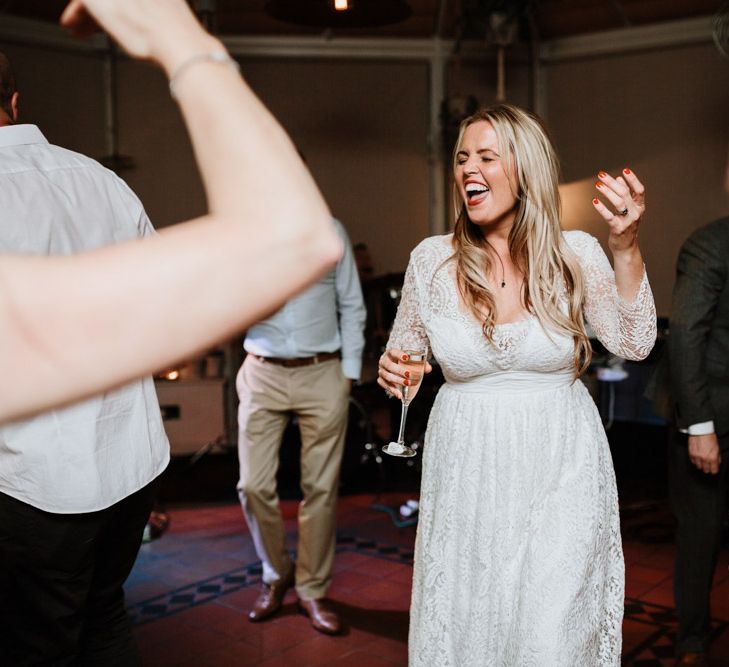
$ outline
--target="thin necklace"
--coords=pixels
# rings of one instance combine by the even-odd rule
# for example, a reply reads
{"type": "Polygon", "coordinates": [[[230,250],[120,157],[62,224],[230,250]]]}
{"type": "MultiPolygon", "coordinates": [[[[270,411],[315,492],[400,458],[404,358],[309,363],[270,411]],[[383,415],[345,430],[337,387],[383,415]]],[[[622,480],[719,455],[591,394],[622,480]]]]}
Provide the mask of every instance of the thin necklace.
{"type": "Polygon", "coordinates": [[[500,263],[502,271],[502,278],[500,284],[501,288],[505,288],[506,284],[505,279],[505,270],[503,262],[499,254],[495,249],[492,244],[486,240],[486,242],[491,248],[494,253],[497,257],[500,263]]]}

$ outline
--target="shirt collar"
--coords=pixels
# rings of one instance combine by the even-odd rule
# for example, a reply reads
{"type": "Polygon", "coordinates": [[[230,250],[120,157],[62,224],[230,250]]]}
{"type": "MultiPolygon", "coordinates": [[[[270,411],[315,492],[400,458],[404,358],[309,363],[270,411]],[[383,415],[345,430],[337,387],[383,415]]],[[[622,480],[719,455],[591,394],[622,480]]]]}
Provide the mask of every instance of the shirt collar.
{"type": "Polygon", "coordinates": [[[47,140],[36,125],[28,124],[21,124],[17,125],[11,125],[0,127],[0,148],[5,147],[28,144],[48,144],[47,140]]]}

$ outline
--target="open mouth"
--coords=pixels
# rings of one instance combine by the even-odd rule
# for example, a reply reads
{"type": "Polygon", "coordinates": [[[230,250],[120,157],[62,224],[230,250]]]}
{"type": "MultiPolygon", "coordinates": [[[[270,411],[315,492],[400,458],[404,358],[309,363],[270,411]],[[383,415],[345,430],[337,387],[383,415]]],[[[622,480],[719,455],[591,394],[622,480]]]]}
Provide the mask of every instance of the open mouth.
{"type": "Polygon", "coordinates": [[[474,205],[480,203],[485,199],[488,192],[490,191],[488,187],[484,185],[476,183],[467,183],[465,186],[466,199],[468,205],[474,205]]]}

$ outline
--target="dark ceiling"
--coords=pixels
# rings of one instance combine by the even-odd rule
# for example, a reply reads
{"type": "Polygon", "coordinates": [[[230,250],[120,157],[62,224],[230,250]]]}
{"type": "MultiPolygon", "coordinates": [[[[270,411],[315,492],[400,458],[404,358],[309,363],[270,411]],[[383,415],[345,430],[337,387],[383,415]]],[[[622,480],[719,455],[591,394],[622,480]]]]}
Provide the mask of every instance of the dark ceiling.
{"type": "MultiPolygon", "coordinates": [[[[440,23],[442,37],[454,37],[460,34],[469,37],[480,37],[485,29],[485,18],[494,8],[517,11],[521,8],[530,7],[540,39],[548,39],[713,14],[724,4],[723,0],[407,0],[412,11],[408,19],[394,24],[378,27],[335,29],[333,34],[350,36],[421,38],[434,36],[440,23]]],[[[194,7],[215,7],[214,12],[208,14],[210,24],[221,35],[308,35],[322,33],[322,28],[300,26],[272,18],[266,11],[267,0],[190,0],[194,7]]],[[[54,22],[56,22],[68,0],[0,0],[0,13],[54,22]]],[[[301,4],[308,2],[320,5],[333,0],[293,0],[301,4]]],[[[376,0],[353,0],[361,6],[376,0]]]]}

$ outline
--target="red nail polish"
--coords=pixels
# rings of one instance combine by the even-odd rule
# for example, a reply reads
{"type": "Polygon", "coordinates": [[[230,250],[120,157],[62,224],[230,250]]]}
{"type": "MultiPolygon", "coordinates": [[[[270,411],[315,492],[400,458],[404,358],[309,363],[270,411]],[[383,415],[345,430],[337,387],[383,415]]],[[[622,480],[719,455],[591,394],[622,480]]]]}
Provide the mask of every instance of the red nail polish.
{"type": "Polygon", "coordinates": [[[403,361],[407,361],[409,358],[410,357],[406,354],[403,354],[401,357],[401,358],[403,361]]]}
{"type": "Polygon", "coordinates": [[[598,174],[599,178],[605,178],[607,175],[607,173],[603,171],[599,171],[598,174]]]}
{"type": "Polygon", "coordinates": [[[594,198],[592,201],[594,205],[595,205],[599,204],[599,200],[598,198],[594,198]]]}
{"type": "Polygon", "coordinates": [[[602,183],[598,181],[598,182],[595,183],[595,187],[603,187],[603,183],[602,183]]]}
{"type": "Polygon", "coordinates": [[[409,371],[405,371],[404,375],[407,379],[408,378],[410,377],[410,373],[409,371]]]}
{"type": "Polygon", "coordinates": [[[406,386],[410,386],[410,381],[406,379],[405,381],[404,379],[404,385],[406,386]]]}
{"type": "Polygon", "coordinates": [[[626,175],[630,175],[632,173],[630,169],[629,168],[625,168],[623,171],[626,175]]]}

